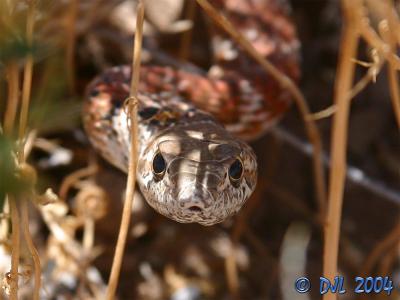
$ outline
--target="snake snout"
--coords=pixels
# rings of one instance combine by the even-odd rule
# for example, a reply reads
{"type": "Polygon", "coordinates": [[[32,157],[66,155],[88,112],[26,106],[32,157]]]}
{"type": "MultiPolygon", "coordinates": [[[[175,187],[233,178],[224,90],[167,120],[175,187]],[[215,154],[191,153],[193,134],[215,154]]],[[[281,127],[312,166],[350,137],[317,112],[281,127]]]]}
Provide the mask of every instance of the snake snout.
{"type": "Polygon", "coordinates": [[[190,185],[190,186],[183,188],[178,195],[179,206],[188,213],[192,214],[201,212],[210,206],[212,202],[212,195],[204,188],[200,186],[190,185]]]}

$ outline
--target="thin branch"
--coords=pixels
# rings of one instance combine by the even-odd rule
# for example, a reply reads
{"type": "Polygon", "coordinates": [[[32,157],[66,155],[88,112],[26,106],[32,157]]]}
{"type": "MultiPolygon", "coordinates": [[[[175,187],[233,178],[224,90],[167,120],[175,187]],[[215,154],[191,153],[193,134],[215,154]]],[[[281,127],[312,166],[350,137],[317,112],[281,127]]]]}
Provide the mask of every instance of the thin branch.
{"type": "MultiPolygon", "coordinates": [[[[10,300],[18,300],[18,273],[20,254],[20,235],[19,214],[15,197],[11,195],[8,195],[8,201],[10,208],[11,215],[12,233],[11,237],[12,245],[11,260],[10,283],[10,300]]],[[[12,61],[7,68],[8,82],[8,96],[4,122],[4,133],[8,136],[12,136],[19,100],[19,77],[18,66],[16,62],[12,61]]]]}
{"type": "Polygon", "coordinates": [[[83,177],[91,176],[97,172],[98,168],[96,164],[92,164],[88,166],[88,167],[77,170],[65,177],[61,184],[59,191],[59,197],[64,200],[66,200],[68,193],[68,192],[72,185],[82,178],[83,177]]]}
{"type": "Polygon", "coordinates": [[[82,243],[83,247],[87,253],[91,253],[90,252],[92,249],[94,244],[95,228],[95,220],[90,216],[91,217],[86,217],[84,221],[83,237],[83,241],[82,243]]]}
{"type": "MultiPolygon", "coordinates": [[[[361,35],[369,45],[373,47],[379,51],[385,57],[387,61],[391,63],[396,70],[400,70],[400,58],[394,54],[389,45],[384,42],[379,36],[374,29],[370,26],[368,18],[364,16],[360,16],[357,23],[355,25],[359,26],[361,35]]],[[[362,12],[361,6],[357,8],[362,12]]]]}
{"type": "MultiPolygon", "coordinates": [[[[18,135],[19,139],[18,162],[21,166],[25,161],[24,140],[26,130],[31,93],[33,66],[33,56],[31,52],[27,56],[24,69],[24,74],[22,92],[22,101],[19,122],[19,130],[18,135]]],[[[38,252],[33,242],[33,240],[29,230],[29,222],[28,205],[26,200],[20,201],[21,211],[21,223],[25,241],[26,241],[28,249],[32,257],[34,268],[35,280],[33,296],[33,300],[38,300],[40,296],[41,278],[41,266],[38,252]]],[[[28,44],[31,48],[32,52],[34,24],[35,2],[34,0],[29,1],[29,6],[27,18],[26,33],[26,37],[28,44]]]]}
{"type": "Polygon", "coordinates": [[[239,278],[238,271],[236,263],[236,251],[237,243],[233,240],[231,246],[230,244],[229,252],[226,257],[225,260],[225,273],[227,277],[227,282],[230,294],[233,300],[237,300],[240,299],[239,288],[239,278]]]}
{"type": "MultiPolygon", "coordinates": [[[[33,67],[33,56],[31,52],[27,56],[24,69],[24,74],[22,92],[22,102],[19,123],[19,136],[20,147],[18,155],[20,161],[24,161],[23,141],[25,134],[27,124],[29,107],[31,92],[32,79],[33,67]]],[[[35,1],[30,1],[27,19],[26,32],[26,37],[28,45],[32,48],[33,40],[34,21],[35,5],[35,1]]],[[[29,50],[32,51],[32,49],[29,50]]]]}
{"type": "Polygon", "coordinates": [[[8,84],[8,97],[3,126],[5,134],[10,136],[13,130],[18,107],[19,97],[19,74],[17,62],[13,61],[8,64],[6,71],[8,84]]]}
{"type": "Polygon", "coordinates": [[[20,251],[20,221],[19,214],[16,202],[16,200],[13,196],[9,195],[8,198],[11,213],[12,229],[12,247],[11,260],[10,283],[10,300],[18,300],[18,283],[19,275],[18,271],[19,267],[20,251]]]}
{"type": "MultiPolygon", "coordinates": [[[[364,89],[371,81],[375,82],[377,74],[380,72],[384,64],[385,60],[378,58],[378,61],[371,63],[371,67],[370,67],[365,75],[357,82],[349,93],[347,98],[349,102],[364,89]]],[[[310,116],[315,120],[318,120],[332,116],[337,110],[336,104],[334,104],[310,116]]]]}
{"type": "Polygon", "coordinates": [[[132,73],[130,96],[127,103],[128,107],[130,127],[131,131],[130,136],[130,146],[127,186],[120,228],[115,252],[107,291],[106,299],[110,300],[114,299],[119,277],[124,251],[132,212],[132,208],[135,188],[136,178],[137,156],[137,134],[138,130],[137,117],[137,100],[140,69],[143,26],[144,16],[144,6],[143,1],[139,1],[137,11],[137,19],[134,48],[133,50],[132,73]]]}
{"type": "MultiPolygon", "coordinates": [[[[330,170],[329,191],[327,216],[326,220],[324,249],[323,256],[323,276],[331,280],[337,275],[337,267],[339,243],[341,216],[346,169],[346,159],[347,133],[350,103],[347,98],[348,93],[351,89],[354,76],[355,65],[350,61],[356,56],[359,39],[355,13],[360,7],[360,0],[342,0],[343,11],[344,15],[344,21],[337,75],[337,79],[335,85],[335,102],[337,106],[337,112],[334,116],[333,123],[331,151],[332,159],[332,166],[330,170]]],[[[323,300],[331,300],[336,299],[336,295],[332,293],[328,293],[323,296],[323,300]]]]}
{"type": "MultiPolygon", "coordinates": [[[[396,6],[393,0],[384,0],[380,1],[372,0],[366,0],[365,4],[368,8],[368,12],[374,16],[375,18],[379,18],[383,20],[389,20],[390,25],[391,29],[391,34],[393,34],[396,42],[400,44],[400,20],[396,10],[396,6]]],[[[392,52],[395,53],[397,52],[392,52]]]]}
{"type": "Polygon", "coordinates": [[[33,300],[40,300],[41,275],[41,268],[40,257],[38,252],[35,246],[31,235],[29,229],[29,224],[28,203],[25,199],[21,203],[21,223],[24,236],[28,249],[32,257],[34,264],[34,274],[35,282],[33,296],[33,300]]]}
{"type": "MultiPolygon", "coordinates": [[[[396,70],[396,67],[392,61],[388,61],[388,75],[390,90],[391,98],[394,112],[398,127],[400,128],[400,91],[398,74],[398,70],[396,70]]],[[[389,22],[382,22],[380,26],[384,40],[390,45],[392,52],[396,51],[396,40],[394,34],[391,29],[393,27],[391,22],[389,18],[389,22]]]]}
{"type": "Polygon", "coordinates": [[[3,206],[3,210],[0,214],[0,240],[3,241],[8,240],[10,229],[10,210],[9,203],[7,197],[5,197],[3,206]]]}
{"type": "MultiPolygon", "coordinates": [[[[10,211],[9,202],[7,197],[5,197],[5,201],[3,206],[3,210],[1,214],[0,215],[0,241],[4,241],[8,240],[9,236],[10,228],[10,211]]],[[[0,288],[0,300],[6,299],[3,292],[3,289],[0,288]]]]}
{"type": "Polygon", "coordinates": [[[287,89],[292,95],[297,105],[305,125],[308,137],[314,148],[313,167],[315,176],[316,196],[320,214],[323,215],[325,210],[326,199],[326,192],[324,176],[324,171],[321,158],[322,148],[322,144],[319,132],[315,122],[310,117],[310,111],[304,96],[294,82],[290,78],[280,71],[272,64],[261,55],[257,51],[247,39],[238,31],[234,27],[224,16],[220,15],[216,9],[206,0],[196,0],[199,5],[205,10],[209,17],[225,30],[246,52],[264,68],[267,73],[280,83],[282,87],[287,89]]]}

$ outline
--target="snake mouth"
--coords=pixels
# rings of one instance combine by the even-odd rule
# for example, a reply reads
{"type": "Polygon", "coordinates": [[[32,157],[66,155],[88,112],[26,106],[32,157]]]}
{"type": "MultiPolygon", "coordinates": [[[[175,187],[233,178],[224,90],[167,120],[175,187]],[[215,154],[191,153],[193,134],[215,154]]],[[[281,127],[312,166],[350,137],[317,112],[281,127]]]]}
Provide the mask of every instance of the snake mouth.
{"type": "Polygon", "coordinates": [[[203,209],[201,207],[194,205],[187,208],[190,212],[196,213],[198,213],[202,212],[203,209]]]}

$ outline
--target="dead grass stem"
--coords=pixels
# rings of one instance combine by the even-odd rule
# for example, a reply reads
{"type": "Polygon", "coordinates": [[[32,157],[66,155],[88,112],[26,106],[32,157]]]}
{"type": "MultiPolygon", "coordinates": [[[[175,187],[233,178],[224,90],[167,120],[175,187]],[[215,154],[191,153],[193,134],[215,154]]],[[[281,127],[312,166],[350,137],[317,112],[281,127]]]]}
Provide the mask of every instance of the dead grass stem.
{"type": "Polygon", "coordinates": [[[82,243],[83,247],[87,253],[90,253],[91,249],[93,248],[95,235],[95,221],[94,219],[90,217],[86,217],[84,221],[83,237],[83,241],[82,243]]]}
{"type": "MultiPolygon", "coordinates": [[[[31,92],[32,81],[33,65],[33,56],[30,48],[30,53],[27,55],[24,70],[24,74],[22,90],[22,99],[20,116],[19,123],[19,136],[18,134],[20,144],[21,144],[18,155],[21,162],[25,160],[24,156],[23,145],[23,141],[27,125],[29,108],[31,92]]],[[[26,33],[26,37],[28,45],[32,48],[33,42],[34,21],[35,5],[35,1],[30,1],[29,6],[27,18],[26,33]]]]}
{"type": "MultiPolygon", "coordinates": [[[[7,201],[10,208],[12,229],[11,238],[12,245],[11,258],[10,285],[10,300],[18,300],[18,275],[20,252],[20,221],[19,214],[16,202],[16,198],[12,195],[7,195],[7,201]]],[[[16,61],[11,61],[7,68],[8,84],[8,95],[4,123],[4,131],[5,135],[10,136],[13,134],[16,115],[18,107],[19,97],[19,73],[16,61]]]]}
{"type": "MultiPolygon", "coordinates": [[[[388,61],[388,75],[390,91],[391,99],[394,113],[397,123],[397,124],[400,129],[400,91],[399,82],[398,71],[396,67],[392,61],[388,61]]],[[[390,46],[392,52],[396,52],[396,40],[394,34],[390,29],[394,27],[389,18],[389,24],[386,22],[382,23],[384,30],[383,29],[384,35],[384,39],[390,46]]]]}
{"type": "MultiPolygon", "coordinates": [[[[357,25],[360,29],[360,33],[367,43],[371,46],[378,50],[386,59],[396,70],[400,70],[400,59],[392,52],[390,48],[379,36],[376,32],[370,25],[368,19],[364,16],[360,16],[358,20],[357,25]]],[[[357,7],[362,11],[361,6],[357,7]]]]}
{"type": "MultiPolygon", "coordinates": [[[[25,162],[24,140],[28,118],[30,100],[31,96],[32,77],[33,71],[33,56],[31,52],[26,57],[24,69],[24,74],[22,90],[22,99],[19,123],[19,132],[18,136],[19,138],[18,161],[21,166],[25,162]]],[[[27,199],[21,199],[20,203],[21,215],[21,223],[25,241],[29,252],[32,257],[34,269],[34,275],[35,279],[33,295],[33,300],[38,300],[40,296],[41,278],[41,267],[40,258],[29,230],[29,221],[28,204],[27,199]]],[[[26,38],[29,46],[32,47],[33,43],[34,20],[35,16],[35,1],[29,1],[29,7],[27,17],[26,34],[26,38]]]]}
{"type": "MultiPolygon", "coordinates": [[[[363,90],[370,83],[375,81],[377,76],[381,70],[384,64],[385,60],[380,58],[378,54],[372,54],[373,62],[369,63],[364,63],[365,66],[369,66],[367,73],[356,83],[348,95],[348,101],[350,101],[363,90]]],[[[324,118],[331,117],[337,110],[336,103],[324,109],[311,115],[314,120],[319,120],[324,118]]]]}
{"type": "Polygon", "coordinates": [[[227,255],[225,259],[225,270],[226,278],[230,294],[233,300],[237,300],[240,299],[240,290],[239,277],[238,270],[236,262],[236,249],[237,243],[234,241],[232,241],[232,244],[227,255]]]}
{"type": "Polygon", "coordinates": [[[18,300],[18,283],[19,275],[18,271],[19,267],[20,251],[20,219],[18,210],[16,200],[12,195],[8,195],[8,199],[10,207],[11,214],[12,232],[11,238],[12,242],[11,267],[10,276],[10,300],[18,300]]]}
{"type": "Polygon", "coordinates": [[[7,105],[5,113],[3,125],[4,133],[9,136],[11,135],[13,130],[18,107],[19,99],[19,74],[18,65],[16,61],[11,61],[7,67],[6,70],[8,85],[8,92],[7,105]]]}
{"type": "Polygon", "coordinates": [[[34,266],[34,275],[35,281],[33,295],[33,300],[40,300],[41,275],[41,266],[40,259],[38,251],[35,246],[31,235],[29,229],[29,218],[28,207],[28,203],[25,198],[20,204],[21,214],[21,222],[23,234],[30,254],[31,254],[34,266]]]}
{"type": "Polygon", "coordinates": [[[59,191],[59,197],[64,200],[68,199],[67,198],[69,189],[79,180],[84,177],[90,176],[94,174],[98,171],[98,168],[96,164],[92,164],[87,167],[78,170],[72,173],[65,177],[61,184],[59,191]]]}
{"type": "Polygon", "coordinates": [[[137,140],[138,132],[137,109],[137,102],[139,78],[140,73],[141,53],[143,28],[144,14],[144,2],[139,0],[137,10],[137,20],[133,53],[131,87],[130,92],[130,96],[127,102],[128,108],[130,127],[131,131],[130,138],[130,145],[129,162],[126,193],[123,210],[120,228],[115,252],[110,276],[108,284],[106,299],[110,300],[114,299],[119,277],[123,256],[131,218],[133,201],[134,197],[136,179],[137,159],[137,140]]]}
{"type": "MultiPolygon", "coordinates": [[[[332,158],[330,172],[328,206],[325,229],[325,239],[323,255],[323,276],[331,280],[337,275],[337,267],[340,231],[341,217],[346,171],[346,159],[347,133],[350,105],[347,96],[351,89],[354,77],[355,64],[351,60],[356,57],[359,39],[358,35],[359,33],[356,20],[356,12],[360,7],[360,0],[342,0],[342,5],[344,20],[337,73],[336,77],[334,101],[337,106],[337,111],[333,118],[331,153],[332,158]]],[[[336,299],[336,295],[332,293],[328,293],[323,296],[323,300],[331,300],[336,299]]]]}

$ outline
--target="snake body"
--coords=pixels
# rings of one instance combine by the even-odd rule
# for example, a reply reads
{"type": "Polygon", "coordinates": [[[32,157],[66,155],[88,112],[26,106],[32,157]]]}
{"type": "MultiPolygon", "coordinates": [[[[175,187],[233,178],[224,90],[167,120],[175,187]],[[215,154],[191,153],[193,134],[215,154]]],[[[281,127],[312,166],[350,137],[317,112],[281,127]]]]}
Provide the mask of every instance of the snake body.
{"type": "MultiPolygon", "coordinates": [[[[242,139],[252,140],[262,134],[279,118],[289,105],[290,100],[286,91],[270,78],[223,34],[216,29],[213,36],[213,46],[216,62],[207,76],[176,69],[167,66],[151,65],[142,65],[138,97],[139,145],[137,179],[141,192],[149,204],[161,214],[182,223],[196,222],[205,225],[212,225],[224,220],[238,211],[253,192],[257,181],[257,164],[254,152],[242,139]]],[[[94,147],[110,162],[123,171],[127,171],[130,143],[129,121],[123,104],[128,96],[132,69],[128,66],[117,66],[109,69],[93,80],[87,88],[83,119],[85,129],[94,147]]],[[[219,0],[214,3],[252,42],[258,51],[271,60],[290,77],[296,79],[298,75],[297,53],[298,44],[293,26],[287,16],[287,6],[283,0],[219,0]]]]}

